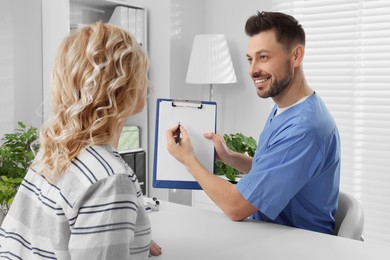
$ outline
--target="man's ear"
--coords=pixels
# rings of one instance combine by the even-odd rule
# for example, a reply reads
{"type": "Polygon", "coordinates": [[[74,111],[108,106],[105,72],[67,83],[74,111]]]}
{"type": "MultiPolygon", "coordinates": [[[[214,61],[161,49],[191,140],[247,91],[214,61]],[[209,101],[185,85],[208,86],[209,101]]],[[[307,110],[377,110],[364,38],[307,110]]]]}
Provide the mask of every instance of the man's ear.
{"type": "Polygon", "coordinates": [[[301,65],[304,56],[304,52],[305,50],[303,45],[299,44],[294,49],[292,53],[293,61],[294,68],[295,67],[297,67],[301,65]]]}

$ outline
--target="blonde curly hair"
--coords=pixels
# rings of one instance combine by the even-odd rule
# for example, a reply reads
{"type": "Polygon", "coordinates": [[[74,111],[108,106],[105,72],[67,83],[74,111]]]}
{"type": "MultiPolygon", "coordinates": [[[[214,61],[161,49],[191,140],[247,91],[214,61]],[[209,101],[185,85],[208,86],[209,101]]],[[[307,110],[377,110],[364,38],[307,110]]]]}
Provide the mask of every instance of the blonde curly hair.
{"type": "Polygon", "coordinates": [[[40,163],[40,174],[52,181],[65,172],[71,162],[80,152],[84,148],[93,144],[110,144],[114,142],[114,134],[126,118],[136,113],[140,112],[145,102],[147,83],[148,57],[131,34],[121,28],[105,23],[99,22],[83,28],[65,39],[60,48],[53,67],[51,87],[51,95],[52,113],[43,126],[40,135],[40,149],[41,155],[36,163],[40,163]]]}

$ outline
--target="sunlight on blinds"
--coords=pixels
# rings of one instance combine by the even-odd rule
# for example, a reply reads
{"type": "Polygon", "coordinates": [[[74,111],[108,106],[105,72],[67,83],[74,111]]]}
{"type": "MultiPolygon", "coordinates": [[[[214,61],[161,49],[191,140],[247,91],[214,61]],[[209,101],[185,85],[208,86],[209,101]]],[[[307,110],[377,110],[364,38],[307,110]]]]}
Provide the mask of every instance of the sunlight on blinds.
{"type": "Polygon", "coordinates": [[[384,243],[390,245],[390,67],[390,1],[346,0],[287,1],[273,0],[274,11],[280,11],[293,15],[303,26],[306,32],[307,38],[304,67],[309,85],[320,94],[335,118],[340,132],[342,148],[341,185],[340,189],[355,196],[363,205],[365,216],[365,225],[364,232],[366,241],[384,243]]]}

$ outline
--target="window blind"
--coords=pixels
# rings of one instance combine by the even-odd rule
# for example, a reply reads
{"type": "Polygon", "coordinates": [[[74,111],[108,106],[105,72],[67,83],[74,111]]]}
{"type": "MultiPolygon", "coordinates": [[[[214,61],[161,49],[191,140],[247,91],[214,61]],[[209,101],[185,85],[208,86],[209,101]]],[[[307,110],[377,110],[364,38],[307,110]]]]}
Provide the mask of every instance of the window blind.
{"type": "Polygon", "coordinates": [[[380,0],[314,0],[299,1],[273,0],[273,9],[293,15],[304,27],[307,39],[304,63],[304,68],[308,83],[323,99],[336,121],[340,132],[342,148],[341,180],[340,189],[355,196],[363,205],[365,216],[365,222],[364,233],[366,241],[390,244],[390,1],[380,0]]]}

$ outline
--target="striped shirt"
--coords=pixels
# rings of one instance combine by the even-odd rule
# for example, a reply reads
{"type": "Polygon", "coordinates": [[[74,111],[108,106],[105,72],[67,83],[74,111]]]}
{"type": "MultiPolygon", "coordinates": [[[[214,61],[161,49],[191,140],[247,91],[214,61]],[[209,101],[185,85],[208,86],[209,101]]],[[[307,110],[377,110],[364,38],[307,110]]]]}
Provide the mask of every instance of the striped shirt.
{"type": "Polygon", "coordinates": [[[84,149],[72,162],[70,167],[54,184],[50,184],[45,178],[37,174],[33,170],[29,170],[16,195],[9,212],[3,222],[0,231],[0,258],[11,259],[148,259],[151,238],[151,229],[149,219],[144,209],[143,196],[135,174],[110,145],[96,145],[84,149]]]}

